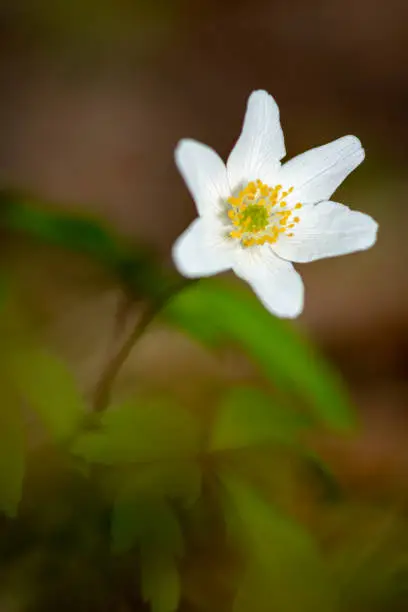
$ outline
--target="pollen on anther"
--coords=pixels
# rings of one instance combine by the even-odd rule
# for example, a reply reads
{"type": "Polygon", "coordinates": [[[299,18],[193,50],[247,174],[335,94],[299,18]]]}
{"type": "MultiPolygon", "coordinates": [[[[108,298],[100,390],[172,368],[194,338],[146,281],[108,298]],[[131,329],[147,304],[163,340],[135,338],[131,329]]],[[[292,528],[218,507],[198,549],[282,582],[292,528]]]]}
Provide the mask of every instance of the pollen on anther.
{"type": "Polygon", "coordinates": [[[300,221],[299,217],[293,217],[294,208],[299,209],[303,205],[299,202],[293,207],[288,208],[288,204],[285,198],[295,190],[292,186],[283,191],[282,185],[270,187],[258,179],[247,184],[238,195],[230,197],[227,201],[230,206],[227,213],[231,226],[229,237],[240,241],[242,247],[260,246],[267,243],[272,244],[277,242],[281,233],[290,237],[294,235],[288,232],[300,221]]]}

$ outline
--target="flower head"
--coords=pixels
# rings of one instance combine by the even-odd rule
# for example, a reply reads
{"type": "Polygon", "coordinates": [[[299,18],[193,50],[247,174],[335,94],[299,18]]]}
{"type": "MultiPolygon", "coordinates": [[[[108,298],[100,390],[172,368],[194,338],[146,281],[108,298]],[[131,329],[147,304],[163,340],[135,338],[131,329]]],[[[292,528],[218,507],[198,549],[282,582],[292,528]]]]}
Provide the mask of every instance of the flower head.
{"type": "Polygon", "coordinates": [[[369,248],[375,243],[378,224],[370,217],[329,199],[343,180],[364,160],[364,151],[359,140],[353,136],[346,136],[302,154],[283,164],[281,160],[286,154],[278,107],[273,98],[266,91],[255,91],[250,95],[242,132],[225,165],[217,153],[207,146],[192,140],[182,140],[177,147],[175,156],[177,165],[195,201],[199,216],[178,239],[173,248],[173,257],[178,270],[186,277],[205,277],[230,269],[249,283],[267,309],[280,317],[297,317],[303,309],[303,282],[291,262],[307,262],[326,257],[331,257],[369,248]]]}

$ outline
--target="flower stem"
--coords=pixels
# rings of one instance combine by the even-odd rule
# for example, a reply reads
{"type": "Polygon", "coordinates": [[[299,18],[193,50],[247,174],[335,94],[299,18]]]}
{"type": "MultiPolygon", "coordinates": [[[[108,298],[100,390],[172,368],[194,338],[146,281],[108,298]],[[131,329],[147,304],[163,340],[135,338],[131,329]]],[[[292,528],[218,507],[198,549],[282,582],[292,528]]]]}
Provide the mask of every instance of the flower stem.
{"type": "Polygon", "coordinates": [[[141,336],[156,314],[156,309],[148,308],[142,315],[128,337],[118,351],[108,363],[100,379],[95,392],[93,411],[95,413],[101,413],[108,407],[111,397],[111,390],[117,376],[122,366],[126,361],[134,345],[141,336]]]}
{"type": "Polygon", "coordinates": [[[170,298],[188,286],[195,281],[183,279],[181,283],[177,283],[170,288],[167,292],[162,295],[161,299],[149,304],[145,309],[135,326],[118,351],[108,363],[102,374],[96,387],[93,404],[93,413],[102,413],[107,409],[110,403],[112,387],[123,365],[126,361],[131,351],[136,343],[143,334],[152,321],[163,308],[170,298]]]}

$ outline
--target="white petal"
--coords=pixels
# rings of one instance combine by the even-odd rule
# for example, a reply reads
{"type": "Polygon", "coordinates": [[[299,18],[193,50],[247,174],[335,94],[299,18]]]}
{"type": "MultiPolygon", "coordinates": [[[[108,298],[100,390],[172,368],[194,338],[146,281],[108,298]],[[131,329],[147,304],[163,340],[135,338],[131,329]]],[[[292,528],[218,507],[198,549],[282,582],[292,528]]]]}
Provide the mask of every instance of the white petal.
{"type": "Polygon", "coordinates": [[[175,158],[177,166],[186,183],[195,202],[200,215],[213,212],[221,207],[224,200],[231,196],[225,164],[215,151],[209,147],[201,143],[191,140],[185,139],[180,142],[177,147],[175,153],[175,158]]]}
{"type": "Polygon", "coordinates": [[[299,201],[303,204],[314,203],[324,200],[328,200],[338,187],[351,172],[363,161],[365,154],[359,139],[353,136],[345,136],[325,145],[313,149],[294,158],[282,166],[279,177],[279,182],[286,188],[293,186],[295,190],[288,200],[289,205],[299,201]]]}
{"type": "Polygon", "coordinates": [[[303,310],[304,294],[303,281],[290,262],[281,259],[272,252],[269,247],[265,246],[251,253],[252,249],[242,250],[238,262],[233,268],[235,273],[249,283],[261,301],[268,310],[279,317],[293,318],[299,315],[303,310]]]}
{"type": "Polygon", "coordinates": [[[272,183],[280,166],[280,161],[285,155],[284,138],[279,119],[279,109],[274,99],[266,92],[261,90],[253,92],[249,98],[243,128],[240,136],[228,159],[227,167],[230,184],[233,191],[251,180],[260,179],[266,183],[272,183]]]}
{"type": "Polygon", "coordinates": [[[336,256],[367,249],[375,243],[378,225],[370,216],[360,212],[354,211],[341,204],[328,201],[311,206],[307,206],[297,211],[300,221],[291,231],[294,235],[290,237],[282,234],[277,243],[273,245],[274,251],[281,257],[294,262],[308,262],[318,259],[336,256]]]}
{"type": "Polygon", "coordinates": [[[213,275],[231,268],[233,260],[233,250],[226,245],[217,234],[218,226],[212,223],[208,223],[208,220],[197,218],[174,243],[172,253],[175,264],[180,273],[186,277],[191,278],[196,278],[213,275]]]}

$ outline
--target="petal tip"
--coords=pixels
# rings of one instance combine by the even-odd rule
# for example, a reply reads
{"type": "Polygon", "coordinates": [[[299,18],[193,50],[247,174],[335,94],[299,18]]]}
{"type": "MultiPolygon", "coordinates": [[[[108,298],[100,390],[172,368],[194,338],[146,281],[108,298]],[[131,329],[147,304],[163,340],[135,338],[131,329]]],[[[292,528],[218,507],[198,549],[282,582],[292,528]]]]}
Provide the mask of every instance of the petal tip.
{"type": "Polygon", "coordinates": [[[265,97],[272,97],[266,90],[262,89],[255,89],[257,90],[253,90],[249,96],[249,100],[265,97]]]}
{"type": "Polygon", "coordinates": [[[360,251],[367,250],[374,246],[377,240],[378,234],[379,226],[378,222],[369,215],[355,211],[357,212],[352,211],[352,214],[357,215],[363,220],[365,224],[364,231],[361,232],[361,236],[360,243],[356,246],[355,251],[360,251]]]}
{"type": "Polygon", "coordinates": [[[279,108],[277,103],[274,97],[270,93],[263,89],[257,89],[252,92],[249,96],[248,101],[248,106],[257,103],[263,103],[271,105],[275,111],[279,113],[279,108]]]}
{"type": "Polygon", "coordinates": [[[174,151],[176,162],[178,163],[184,153],[191,145],[198,144],[200,143],[196,143],[193,139],[187,138],[186,138],[179,140],[176,146],[174,151]]]}
{"type": "Polygon", "coordinates": [[[267,311],[273,315],[285,319],[293,319],[298,317],[302,313],[304,306],[304,286],[300,275],[294,268],[291,263],[285,261],[277,257],[271,252],[273,259],[265,262],[266,266],[262,264],[262,261],[252,261],[251,266],[245,270],[242,267],[243,260],[240,265],[233,268],[235,273],[249,284],[256,295],[267,311]]]}
{"type": "Polygon", "coordinates": [[[350,154],[356,155],[359,159],[359,163],[364,160],[365,156],[365,151],[362,145],[361,141],[357,136],[353,135],[345,135],[341,140],[350,147],[350,154]]]}
{"type": "Polygon", "coordinates": [[[379,223],[374,219],[370,216],[371,222],[371,232],[369,237],[367,241],[367,247],[365,248],[370,248],[376,243],[378,236],[379,227],[379,223]]]}
{"type": "Polygon", "coordinates": [[[293,306],[287,308],[279,314],[277,315],[281,318],[288,319],[295,319],[299,317],[302,313],[304,309],[304,291],[302,291],[302,294],[300,298],[298,303],[293,305],[293,306]]]}

